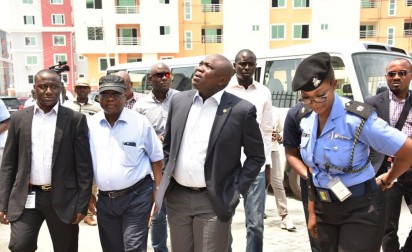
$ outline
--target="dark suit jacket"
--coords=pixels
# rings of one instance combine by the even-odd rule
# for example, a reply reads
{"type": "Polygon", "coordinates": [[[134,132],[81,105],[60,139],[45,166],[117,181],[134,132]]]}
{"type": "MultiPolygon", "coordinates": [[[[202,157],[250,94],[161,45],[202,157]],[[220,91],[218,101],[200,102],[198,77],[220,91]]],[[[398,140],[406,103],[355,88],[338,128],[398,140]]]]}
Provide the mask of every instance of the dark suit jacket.
{"type": "MultiPolygon", "coordinates": [[[[52,187],[51,194],[53,208],[61,220],[66,223],[72,223],[76,213],[81,213],[86,214],[89,200],[91,196],[91,190],[93,174],[90,150],[88,138],[88,129],[85,115],[59,105],[58,111],[54,141],[52,159],[52,187]]],[[[16,221],[20,216],[25,206],[29,187],[32,151],[31,146],[31,128],[33,119],[34,107],[32,106],[19,111],[12,114],[7,137],[2,164],[0,171],[0,211],[7,211],[7,216],[10,221],[16,221]]]]}
{"type": "MultiPolygon", "coordinates": [[[[377,115],[385,121],[389,123],[389,106],[390,102],[389,97],[389,90],[387,90],[383,92],[369,98],[365,99],[365,103],[368,104],[372,105],[375,109],[377,113],[377,115]]],[[[378,152],[375,152],[374,156],[371,161],[372,164],[376,174],[382,165],[385,157],[385,155],[378,152]]]]}
{"type": "MultiPolygon", "coordinates": [[[[228,221],[233,216],[235,209],[239,202],[239,194],[246,195],[251,184],[255,179],[261,168],[265,162],[265,156],[262,137],[256,118],[256,109],[254,105],[229,93],[224,92],[217,110],[211,132],[205,161],[204,172],[208,194],[219,219],[223,221],[228,221]],[[244,147],[244,152],[247,157],[242,168],[241,159],[241,147],[244,147]]],[[[178,156],[187,118],[197,90],[182,92],[174,95],[171,101],[166,128],[164,143],[164,172],[156,200],[158,207],[166,192],[167,188],[171,187],[170,180],[173,174],[178,156]]]]}

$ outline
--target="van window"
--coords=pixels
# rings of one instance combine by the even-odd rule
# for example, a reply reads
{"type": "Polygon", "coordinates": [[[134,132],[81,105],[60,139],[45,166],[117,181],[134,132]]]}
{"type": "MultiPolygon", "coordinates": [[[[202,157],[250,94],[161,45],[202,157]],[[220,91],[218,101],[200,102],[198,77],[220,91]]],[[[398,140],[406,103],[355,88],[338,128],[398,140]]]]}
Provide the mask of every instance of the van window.
{"type": "Polygon", "coordinates": [[[181,91],[189,90],[192,89],[192,84],[191,80],[193,76],[195,70],[195,66],[191,66],[187,67],[182,67],[172,68],[172,88],[181,91]]]}
{"type": "Polygon", "coordinates": [[[352,90],[353,90],[350,81],[347,71],[342,59],[340,57],[336,56],[331,56],[331,63],[334,70],[335,78],[337,81],[337,86],[335,92],[341,96],[353,100],[354,98],[352,90]]]}
{"type": "Polygon", "coordinates": [[[149,72],[148,68],[147,70],[133,70],[129,71],[129,73],[131,80],[133,84],[133,88],[132,86],[133,91],[141,93],[149,93],[151,89],[151,86],[148,78],[149,72]]]}
{"type": "MultiPolygon", "coordinates": [[[[403,58],[403,57],[394,55],[375,53],[367,52],[369,53],[361,53],[353,54],[352,58],[353,58],[354,65],[358,80],[361,92],[364,99],[372,96],[376,95],[378,91],[387,86],[386,78],[385,77],[387,64],[393,59],[398,58],[403,58]]],[[[410,59],[405,57],[408,61],[410,59]]]]}

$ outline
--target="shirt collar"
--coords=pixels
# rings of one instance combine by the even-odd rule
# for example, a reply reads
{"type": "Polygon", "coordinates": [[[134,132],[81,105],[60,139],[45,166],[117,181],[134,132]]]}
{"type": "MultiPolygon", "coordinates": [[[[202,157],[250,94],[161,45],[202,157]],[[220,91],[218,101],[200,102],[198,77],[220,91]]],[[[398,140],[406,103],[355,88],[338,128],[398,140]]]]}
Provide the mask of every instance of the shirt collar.
{"type": "Polygon", "coordinates": [[[393,93],[389,88],[389,99],[396,102],[402,102],[406,101],[409,97],[409,91],[407,97],[404,99],[400,99],[395,95],[393,93]]]}
{"type": "MultiPolygon", "coordinates": [[[[127,107],[123,107],[122,111],[119,117],[115,123],[115,126],[119,121],[127,123],[128,122],[127,117],[128,119],[127,113],[132,110],[125,108],[127,107]]],[[[108,126],[109,125],[110,125],[105,116],[104,110],[102,110],[102,111],[94,115],[94,116],[98,117],[97,116],[101,117],[99,119],[100,125],[103,121],[106,122],[108,126]]]]}
{"type": "MultiPolygon", "coordinates": [[[[166,93],[166,97],[163,102],[168,99],[168,98],[172,93],[173,92],[172,88],[169,88],[168,92],[166,93]]],[[[151,90],[150,94],[153,100],[157,103],[163,103],[159,101],[155,96],[151,90]]]]}
{"type": "MultiPolygon", "coordinates": [[[[34,114],[38,113],[36,112],[42,112],[40,113],[46,114],[38,105],[36,101],[34,104],[34,114]]],[[[54,107],[53,107],[49,113],[53,111],[54,111],[57,116],[59,104],[59,102],[57,102],[54,107]]]]}
{"type": "MultiPolygon", "coordinates": [[[[208,99],[212,98],[216,101],[217,105],[220,105],[220,103],[224,90],[220,90],[220,91],[216,93],[208,99]]],[[[203,101],[201,102],[204,103],[203,98],[200,96],[199,91],[197,91],[193,99],[193,103],[197,100],[203,101]]]]}

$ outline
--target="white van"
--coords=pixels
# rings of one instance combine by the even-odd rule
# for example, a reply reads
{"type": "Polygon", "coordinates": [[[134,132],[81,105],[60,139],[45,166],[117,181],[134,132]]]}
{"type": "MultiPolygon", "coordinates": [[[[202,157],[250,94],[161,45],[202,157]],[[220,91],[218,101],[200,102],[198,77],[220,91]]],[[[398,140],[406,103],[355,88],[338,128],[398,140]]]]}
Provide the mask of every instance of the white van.
{"type": "MultiPolygon", "coordinates": [[[[378,88],[386,86],[385,73],[386,66],[391,59],[398,58],[407,58],[410,62],[412,59],[404,50],[383,44],[364,42],[330,42],[321,44],[315,43],[294,46],[261,52],[252,48],[257,57],[257,66],[255,74],[255,79],[269,88],[272,94],[272,104],[280,109],[282,113],[281,117],[284,118],[287,110],[298,102],[298,94],[292,91],[292,81],[297,67],[304,58],[321,51],[328,52],[331,56],[336,79],[338,83],[336,92],[341,95],[362,102],[365,98],[375,95],[378,88]]],[[[192,89],[191,79],[196,66],[205,56],[181,58],[163,60],[163,62],[170,66],[173,78],[172,87],[180,91],[192,89]]],[[[154,62],[138,62],[116,65],[107,69],[107,75],[122,70],[128,71],[133,82],[133,89],[138,92],[146,93],[150,91],[150,85],[147,77],[154,62]]],[[[282,161],[287,177],[284,181],[286,186],[290,188],[296,197],[300,198],[299,178],[295,171],[288,166],[285,159],[285,155],[281,154],[282,161]]],[[[235,55],[225,55],[229,60],[234,61],[235,55]]]]}

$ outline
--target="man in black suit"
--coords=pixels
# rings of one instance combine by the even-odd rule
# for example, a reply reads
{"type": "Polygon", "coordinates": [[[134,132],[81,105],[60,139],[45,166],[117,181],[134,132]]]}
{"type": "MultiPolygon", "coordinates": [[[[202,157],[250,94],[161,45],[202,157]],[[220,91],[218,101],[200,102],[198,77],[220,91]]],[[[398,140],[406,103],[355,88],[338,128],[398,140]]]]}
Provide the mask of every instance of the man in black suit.
{"type": "Polygon", "coordinates": [[[185,91],[174,95],[171,102],[164,141],[165,167],[156,202],[159,210],[164,195],[167,188],[166,201],[171,238],[172,250],[181,252],[200,251],[227,251],[229,243],[229,232],[232,217],[239,202],[239,194],[246,195],[250,185],[255,179],[265,161],[265,157],[262,138],[256,119],[256,108],[250,103],[224,91],[234,72],[231,62],[220,54],[208,56],[200,62],[194,73],[192,83],[196,90],[185,91]],[[246,157],[243,167],[240,159],[242,146],[246,157]]]}
{"type": "Polygon", "coordinates": [[[37,239],[42,223],[46,220],[54,247],[54,251],[65,252],[78,251],[78,224],[85,216],[90,198],[93,175],[86,117],[82,114],[58,104],[59,96],[61,91],[60,76],[52,70],[42,70],[36,74],[34,87],[37,95],[37,101],[34,105],[14,113],[11,118],[0,174],[0,222],[4,224],[11,223],[11,235],[9,247],[11,251],[31,252],[37,250],[37,239]]]}
{"type": "MultiPolygon", "coordinates": [[[[365,101],[376,109],[378,116],[389,123],[394,128],[402,114],[403,107],[412,103],[412,97],[410,96],[409,85],[412,79],[412,65],[407,59],[401,58],[396,58],[389,62],[386,69],[386,78],[389,89],[370,98],[365,101]]],[[[385,195],[387,218],[385,228],[385,232],[382,243],[383,252],[394,251],[399,251],[400,246],[397,234],[402,201],[402,197],[404,197],[411,210],[412,186],[412,169],[408,169],[391,188],[385,190],[385,195]]],[[[376,152],[372,162],[377,173],[376,177],[390,169],[393,158],[392,158],[376,152]]],[[[401,126],[402,132],[412,138],[412,112],[409,105],[405,122],[401,126]]],[[[412,251],[412,230],[404,246],[400,251],[412,251]]]]}

